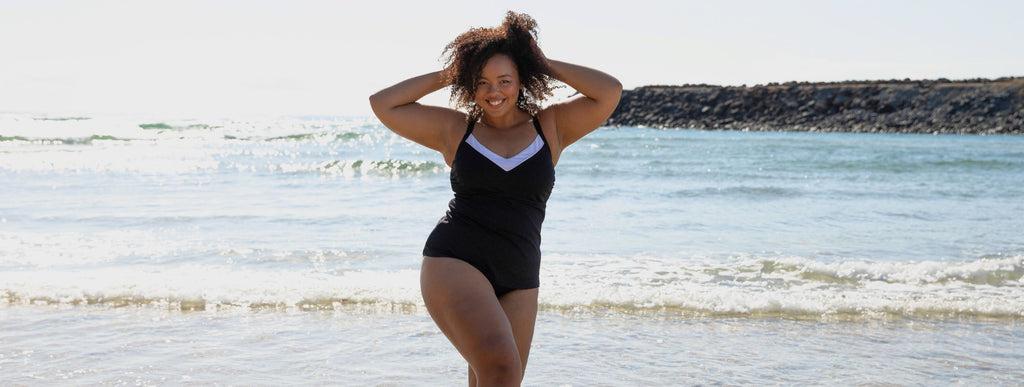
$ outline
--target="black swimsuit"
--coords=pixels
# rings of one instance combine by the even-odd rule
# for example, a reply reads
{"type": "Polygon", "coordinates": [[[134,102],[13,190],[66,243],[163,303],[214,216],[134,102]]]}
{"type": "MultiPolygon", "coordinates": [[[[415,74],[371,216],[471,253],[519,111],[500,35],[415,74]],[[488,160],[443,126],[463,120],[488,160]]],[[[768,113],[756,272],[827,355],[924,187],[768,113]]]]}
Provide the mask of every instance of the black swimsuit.
{"type": "Polygon", "coordinates": [[[537,120],[534,116],[533,121],[539,138],[544,144],[536,153],[507,171],[466,142],[474,127],[473,121],[469,124],[453,160],[450,177],[451,185],[455,195],[449,204],[449,209],[427,239],[423,252],[427,257],[451,257],[467,262],[479,270],[490,282],[499,297],[512,290],[536,288],[539,284],[541,228],[545,213],[546,204],[554,184],[555,174],[550,149],[537,120]]]}

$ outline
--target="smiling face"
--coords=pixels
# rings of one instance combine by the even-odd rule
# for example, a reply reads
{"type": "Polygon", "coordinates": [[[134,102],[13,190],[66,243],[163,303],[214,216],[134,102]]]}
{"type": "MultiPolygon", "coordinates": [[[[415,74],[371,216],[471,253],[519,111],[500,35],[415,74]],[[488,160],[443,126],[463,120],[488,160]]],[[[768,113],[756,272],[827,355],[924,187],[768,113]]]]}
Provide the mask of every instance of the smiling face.
{"type": "Polygon", "coordinates": [[[522,86],[515,63],[509,56],[502,54],[495,54],[484,64],[476,84],[475,101],[482,109],[485,114],[496,116],[507,114],[518,108],[516,104],[520,90],[522,86]]]}

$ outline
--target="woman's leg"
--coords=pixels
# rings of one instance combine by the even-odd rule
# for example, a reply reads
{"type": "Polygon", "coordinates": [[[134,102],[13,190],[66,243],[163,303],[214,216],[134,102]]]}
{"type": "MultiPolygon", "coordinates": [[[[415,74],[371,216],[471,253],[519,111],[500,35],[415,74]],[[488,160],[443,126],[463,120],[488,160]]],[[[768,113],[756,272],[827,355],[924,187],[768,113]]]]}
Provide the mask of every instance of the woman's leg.
{"type": "Polygon", "coordinates": [[[469,364],[479,385],[503,385],[518,386],[522,379],[523,371],[522,362],[512,325],[502,305],[495,296],[489,281],[474,267],[463,261],[451,258],[425,257],[421,268],[421,291],[428,311],[435,322],[469,364]]]}
{"type": "MultiPolygon", "coordinates": [[[[515,290],[506,294],[499,301],[510,323],[520,357],[524,376],[532,342],[537,314],[538,289],[515,290]]],[[[470,387],[477,386],[476,378],[473,370],[470,366],[468,371],[470,387]]]]}
{"type": "Polygon", "coordinates": [[[524,375],[532,343],[536,321],[538,306],[538,288],[511,291],[499,300],[499,301],[510,323],[521,360],[522,368],[524,375]]]}

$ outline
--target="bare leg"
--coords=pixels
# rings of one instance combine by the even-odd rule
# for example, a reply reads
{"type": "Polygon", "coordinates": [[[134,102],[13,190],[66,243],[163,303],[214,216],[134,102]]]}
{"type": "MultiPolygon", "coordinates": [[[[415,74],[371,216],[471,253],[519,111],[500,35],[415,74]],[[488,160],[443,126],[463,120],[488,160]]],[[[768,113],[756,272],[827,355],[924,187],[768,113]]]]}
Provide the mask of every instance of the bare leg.
{"type": "MultiPolygon", "coordinates": [[[[532,341],[536,322],[538,294],[538,289],[515,290],[502,297],[499,301],[509,320],[520,357],[524,376],[532,341]]],[[[476,375],[470,365],[468,372],[469,386],[473,387],[477,385],[476,375]]]]}
{"type": "Polygon", "coordinates": [[[532,343],[536,321],[538,305],[538,288],[512,291],[501,298],[500,302],[509,320],[520,356],[523,371],[524,375],[532,343]]]}
{"type": "Polygon", "coordinates": [[[493,289],[485,277],[476,269],[467,263],[453,258],[443,258],[425,257],[421,269],[421,291],[428,311],[435,322],[469,364],[479,385],[496,386],[518,386],[521,382],[523,373],[522,362],[513,329],[502,305],[494,295],[493,289]]]}

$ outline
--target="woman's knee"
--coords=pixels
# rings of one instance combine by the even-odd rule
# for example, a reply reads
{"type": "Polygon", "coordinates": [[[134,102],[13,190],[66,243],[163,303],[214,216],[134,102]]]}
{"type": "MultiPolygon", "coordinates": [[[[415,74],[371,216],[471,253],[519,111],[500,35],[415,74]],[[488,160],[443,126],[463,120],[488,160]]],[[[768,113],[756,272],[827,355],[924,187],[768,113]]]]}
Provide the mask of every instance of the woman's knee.
{"type": "Polygon", "coordinates": [[[480,381],[492,382],[513,382],[517,384],[521,381],[523,374],[522,362],[515,342],[506,336],[493,335],[485,338],[477,343],[477,348],[472,352],[479,355],[471,363],[480,381]]]}

